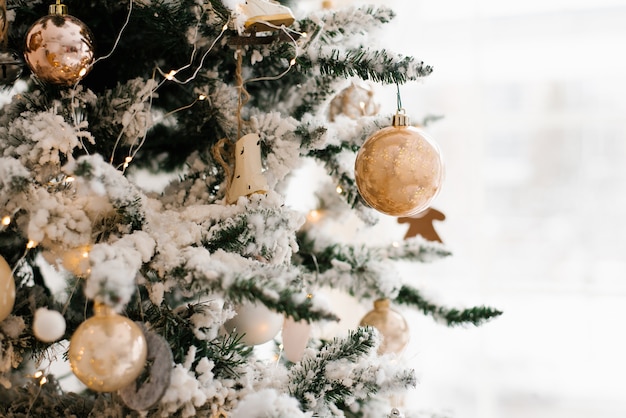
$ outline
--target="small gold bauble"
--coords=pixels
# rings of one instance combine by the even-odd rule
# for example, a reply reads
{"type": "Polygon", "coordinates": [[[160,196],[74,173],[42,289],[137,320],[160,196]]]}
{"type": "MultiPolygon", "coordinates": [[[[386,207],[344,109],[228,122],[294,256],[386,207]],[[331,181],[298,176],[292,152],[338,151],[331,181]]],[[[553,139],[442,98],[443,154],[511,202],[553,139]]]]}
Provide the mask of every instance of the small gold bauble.
{"type": "Polygon", "coordinates": [[[73,16],[61,14],[50,14],[39,19],[31,26],[26,35],[24,54],[26,62],[38,79],[53,84],[70,86],[80,81],[91,69],[94,58],[94,36],[88,27],[81,21],[73,16]]]}
{"type": "Polygon", "coordinates": [[[4,258],[0,256],[0,321],[2,321],[9,316],[12,311],[14,304],[16,295],[16,291],[14,279],[11,268],[4,258]]]}
{"type": "Polygon", "coordinates": [[[357,119],[364,116],[372,116],[378,114],[380,106],[374,99],[374,91],[372,87],[366,84],[362,83],[353,82],[350,86],[344,89],[335,96],[330,103],[329,112],[329,119],[332,123],[340,114],[352,119],[357,119]]]}
{"type": "Polygon", "coordinates": [[[390,303],[389,299],[379,299],[374,302],[374,309],[366,314],[362,319],[360,323],[361,326],[373,326],[382,334],[383,338],[382,342],[378,350],[379,354],[390,353],[400,353],[408,343],[409,339],[409,330],[407,322],[401,314],[389,307],[390,303]]]}
{"type": "Polygon", "coordinates": [[[129,319],[116,313],[106,305],[96,304],[94,308],[94,316],[82,323],[76,330],[71,339],[68,356],[72,370],[77,377],[90,389],[100,392],[111,392],[123,388],[132,382],[140,375],[144,368],[147,356],[147,345],[145,337],[139,326],[129,319]]]}
{"type": "Polygon", "coordinates": [[[406,116],[399,121],[394,117],[394,125],[379,130],[366,140],[357,155],[355,166],[355,177],[358,190],[363,199],[373,208],[385,214],[393,216],[412,216],[426,209],[439,192],[443,178],[443,162],[438,148],[421,129],[406,125],[406,116]]]}

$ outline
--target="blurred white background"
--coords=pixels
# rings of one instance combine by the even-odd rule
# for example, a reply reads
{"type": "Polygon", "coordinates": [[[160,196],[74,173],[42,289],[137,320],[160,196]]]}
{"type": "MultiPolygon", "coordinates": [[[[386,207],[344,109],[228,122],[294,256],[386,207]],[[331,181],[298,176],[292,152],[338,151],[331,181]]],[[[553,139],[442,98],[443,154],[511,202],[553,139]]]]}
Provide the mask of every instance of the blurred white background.
{"type": "MultiPolygon", "coordinates": [[[[399,14],[385,34],[397,51],[419,58],[436,69],[424,82],[402,87],[403,107],[417,118],[436,113],[446,117],[427,128],[441,145],[446,162],[447,180],[434,206],[448,215],[446,221],[434,225],[455,256],[408,272],[426,294],[450,306],[491,305],[505,311],[502,317],[478,329],[448,329],[418,315],[405,314],[412,324],[413,339],[406,355],[415,365],[421,381],[409,403],[467,418],[584,418],[626,417],[626,340],[623,322],[626,317],[626,115],[626,55],[626,2],[605,0],[499,2],[490,0],[387,1],[399,14]]],[[[396,100],[392,90],[379,98],[392,110],[396,100]]]]}

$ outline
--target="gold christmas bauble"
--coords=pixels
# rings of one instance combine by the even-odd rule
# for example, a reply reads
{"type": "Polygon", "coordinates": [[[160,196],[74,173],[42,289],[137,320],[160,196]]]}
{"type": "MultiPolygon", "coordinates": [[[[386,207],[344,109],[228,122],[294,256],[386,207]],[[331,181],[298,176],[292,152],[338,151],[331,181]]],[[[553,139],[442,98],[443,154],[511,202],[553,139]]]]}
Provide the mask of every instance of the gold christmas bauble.
{"type": "Polygon", "coordinates": [[[344,89],[340,92],[331,100],[329,110],[329,119],[332,123],[340,114],[352,119],[357,119],[364,116],[372,116],[378,113],[380,106],[374,99],[374,89],[369,85],[362,83],[353,82],[350,86],[344,89]]]}
{"type": "Polygon", "coordinates": [[[9,316],[12,311],[14,304],[16,295],[16,291],[14,279],[11,268],[4,258],[0,256],[0,321],[2,321],[9,316]]]}
{"type": "Polygon", "coordinates": [[[379,299],[374,302],[374,309],[366,314],[362,319],[360,323],[361,326],[370,326],[374,327],[382,334],[383,338],[382,342],[378,350],[379,354],[390,353],[400,353],[408,343],[410,334],[408,324],[402,315],[396,311],[390,308],[390,303],[389,299],[379,299]]]}
{"type": "Polygon", "coordinates": [[[83,22],[76,18],[60,12],[52,13],[37,20],[27,32],[25,40],[24,56],[27,64],[36,77],[42,81],[53,84],[70,86],[80,81],[91,69],[94,58],[94,37],[91,31],[83,22]]]}
{"type": "Polygon", "coordinates": [[[77,328],[70,340],[69,353],[70,366],[74,374],[90,389],[100,392],[111,392],[122,388],[133,382],[140,375],[144,368],[147,356],[147,345],[145,336],[139,326],[129,319],[114,312],[110,307],[97,303],[94,307],[94,316],[88,319],[77,328]]]}
{"type": "Polygon", "coordinates": [[[420,129],[408,125],[407,116],[397,113],[392,126],[381,129],[367,139],[357,155],[355,166],[355,177],[358,190],[363,199],[373,208],[385,214],[393,216],[412,216],[426,209],[439,192],[442,183],[444,170],[440,152],[436,144],[420,129]]]}

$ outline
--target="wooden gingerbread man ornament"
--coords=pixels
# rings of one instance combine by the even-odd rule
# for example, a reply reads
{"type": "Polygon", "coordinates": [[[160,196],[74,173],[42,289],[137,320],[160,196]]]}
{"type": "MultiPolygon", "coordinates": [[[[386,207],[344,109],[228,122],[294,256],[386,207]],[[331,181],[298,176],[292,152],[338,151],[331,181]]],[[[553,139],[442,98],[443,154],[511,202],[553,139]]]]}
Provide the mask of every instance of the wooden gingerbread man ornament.
{"type": "Polygon", "coordinates": [[[426,240],[433,241],[443,242],[437,233],[433,225],[433,220],[438,220],[442,221],[445,220],[445,215],[441,212],[433,208],[429,208],[415,217],[401,217],[396,221],[399,223],[409,223],[409,228],[404,237],[405,240],[413,236],[419,235],[426,239],[426,240]]]}

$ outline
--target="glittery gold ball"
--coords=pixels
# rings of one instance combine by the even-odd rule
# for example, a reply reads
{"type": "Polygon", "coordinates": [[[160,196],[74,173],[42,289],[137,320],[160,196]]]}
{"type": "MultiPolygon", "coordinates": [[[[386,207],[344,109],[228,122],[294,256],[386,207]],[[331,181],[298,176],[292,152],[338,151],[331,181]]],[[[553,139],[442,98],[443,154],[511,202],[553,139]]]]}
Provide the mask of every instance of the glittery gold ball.
{"type": "Polygon", "coordinates": [[[91,69],[94,58],[94,37],[89,28],[81,21],[71,15],[48,15],[38,19],[26,33],[24,56],[27,64],[39,80],[53,84],[70,86],[80,81],[91,69]]]}
{"type": "Polygon", "coordinates": [[[378,114],[380,106],[374,99],[374,90],[370,85],[362,83],[353,82],[352,84],[344,89],[335,96],[330,103],[329,110],[329,119],[332,123],[340,114],[352,119],[357,119],[364,116],[372,116],[378,114]]]}
{"type": "Polygon", "coordinates": [[[102,392],[111,392],[122,388],[133,382],[140,375],[144,368],[147,356],[147,346],[146,339],[140,327],[127,318],[116,313],[105,305],[94,306],[95,314],[78,327],[71,338],[69,350],[69,359],[72,371],[86,386],[95,391],[102,392]]]}
{"type": "Polygon", "coordinates": [[[0,256],[0,321],[2,321],[11,314],[14,304],[16,295],[16,291],[14,279],[11,268],[4,258],[0,256]]]}
{"type": "Polygon", "coordinates": [[[421,129],[410,126],[391,126],[379,130],[366,140],[357,155],[355,166],[356,183],[360,194],[369,205],[380,212],[393,216],[409,216],[414,215],[426,209],[439,192],[443,178],[443,162],[438,148],[421,129]]]}
{"type": "Polygon", "coordinates": [[[360,323],[361,326],[373,326],[382,334],[383,338],[382,342],[378,350],[379,354],[390,353],[400,353],[408,343],[410,334],[407,322],[401,314],[389,307],[390,303],[389,299],[379,299],[374,302],[374,309],[366,314],[362,319],[360,323]]]}

